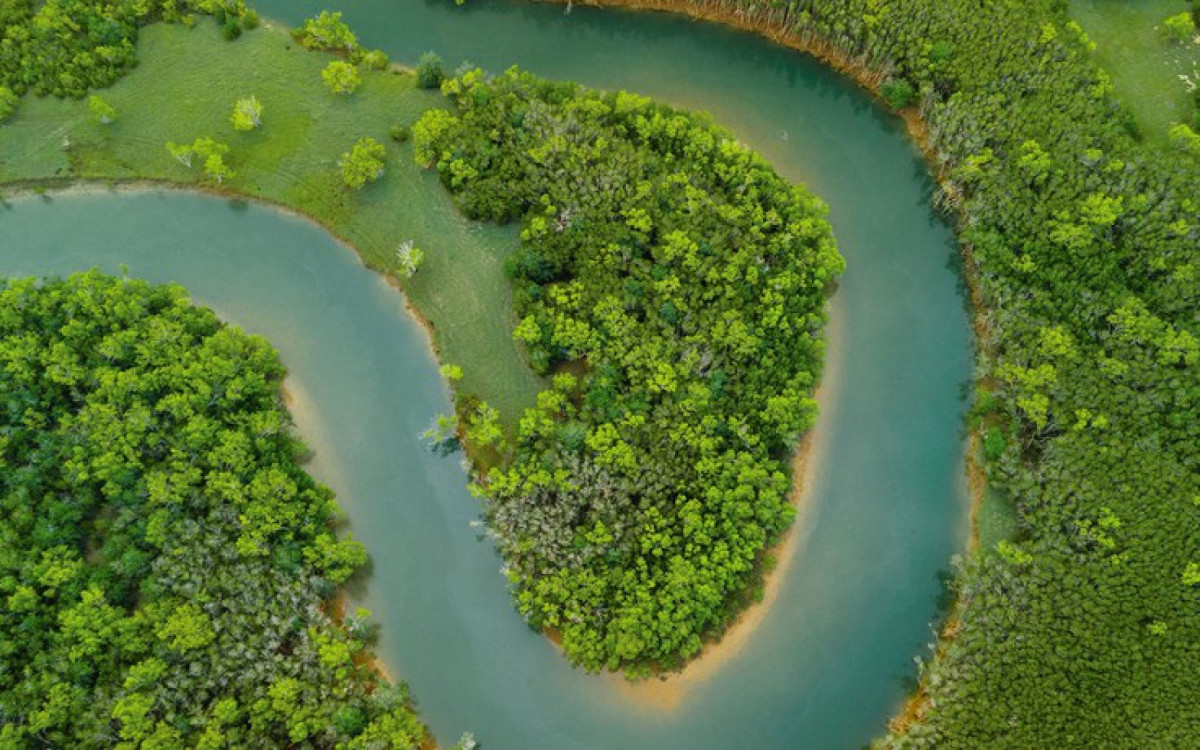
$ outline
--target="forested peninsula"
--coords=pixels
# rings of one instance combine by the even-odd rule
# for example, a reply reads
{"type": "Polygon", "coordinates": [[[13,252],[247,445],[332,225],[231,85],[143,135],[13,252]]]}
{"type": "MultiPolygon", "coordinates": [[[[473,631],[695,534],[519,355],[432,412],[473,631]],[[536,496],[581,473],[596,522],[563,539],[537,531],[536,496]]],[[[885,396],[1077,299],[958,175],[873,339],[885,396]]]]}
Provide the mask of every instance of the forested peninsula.
{"type": "Polygon", "coordinates": [[[467,443],[493,447],[502,460],[480,480],[489,518],[522,612],[533,624],[560,633],[566,654],[581,665],[645,674],[650,664],[670,668],[699,652],[704,637],[729,622],[745,602],[765,550],[792,520],[787,461],[816,415],[812,393],[824,360],[825,296],[843,267],[820,201],[781,180],[765,162],[707,121],[629,94],[592,92],[573,84],[547,82],[514,69],[494,78],[473,70],[441,85],[455,108],[430,110],[414,127],[415,159],[435,167],[470,216],[498,220],[522,217],[522,248],[508,265],[520,322],[515,331],[536,370],[554,377],[522,419],[513,443],[502,442],[483,404],[468,414],[467,443]]]}
{"type": "Polygon", "coordinates": [[[374,669],[368,649],[369,630],[364,611],[334,619],[330,604],[339,586],[367,560],[357,541],[335,538],[336,502],[297,463],[306,450],[294,434],[280,392],[284,370],[267,342],[220,322],[212,312],[192,305],[183,289],[89,273],[62,280],[0,281],[0,485],[3,489],[0,543],[0,744],[6,747],[271,747],[300,745],[353,748],[418,746],[425,733],[409,706],[405,687],[389,685],[374,669]]]}

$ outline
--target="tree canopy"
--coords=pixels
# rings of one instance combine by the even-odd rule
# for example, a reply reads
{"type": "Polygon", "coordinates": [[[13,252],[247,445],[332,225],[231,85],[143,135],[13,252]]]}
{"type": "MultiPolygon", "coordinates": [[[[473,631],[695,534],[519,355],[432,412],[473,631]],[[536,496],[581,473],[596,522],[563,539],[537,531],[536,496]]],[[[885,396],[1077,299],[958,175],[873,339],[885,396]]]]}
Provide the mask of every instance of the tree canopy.
{"type": "Polygon", "coordinates": [[[258,747],[295,745],[356,748],[417,746],[424,736],[401,687],[391,687],[371,667],[362,612],[340,620],[331,616],[330,598],[367,557],[361,544],[333,533],[338,511],[332,496],[297,465],[304,448],[292,433],[279,390],[284,371],[268,343],[221,323],[210,311],[191,305],[183,289],[109,277],[93,272],[59,280],[0,280],[0,609],[0,746],[258,747]]]}

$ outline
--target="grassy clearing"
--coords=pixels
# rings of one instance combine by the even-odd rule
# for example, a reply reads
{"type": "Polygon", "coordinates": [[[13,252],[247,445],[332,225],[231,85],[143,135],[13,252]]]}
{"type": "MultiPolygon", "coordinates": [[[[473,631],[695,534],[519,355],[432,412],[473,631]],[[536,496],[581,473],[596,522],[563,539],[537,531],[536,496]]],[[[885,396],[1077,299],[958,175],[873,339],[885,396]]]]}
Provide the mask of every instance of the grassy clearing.
{"type": "Polygon", "coordinates": [[[1098,62],[1111,76],[1119,97],[1132,112],[1147,141],[1163,145],[1168,143],[1167,130],[1178,122],[1191,122],[1190,95],[1180,75],[1193,75],[1200,70],[1200,44],[1175,45],[1163,39],[1161,27],[1165,18],[1187,11],[1187,4],[1181,0],[1071,0],[1070,13],[1097,44],[1095,55],[1098,62]]]}
{"type": "Polygon", "coordinates": [[[319,73],[332,57],[298,48],[284,31],[265,26],[231,43],[223,41],[215,24],[203,19],[195,28],[160,24],[144,29],[139,45],[140,67],[100,95],[118,111],[118,121],[104,126],[92,119],[85,101],[26,98],[15,116],[0,127],[0,183],[80,179],[105,180],[149,179],[208,186],[198,165],[190,171],[167,153],[165,142],[191,143],[197,136],[209,136],[232,147],[227,161],[237,174],[221,190],[282,203],[312,217],[356,248],[370,268],[394,274],[396,246],[409,238],[425,251],[425,265],[405,287],[413,303],[432,325],[442,360],[460,365],[465,373],[459,390],[475,393],[496,406],[510,425],[542,386],[511,336],[514,321],[509,285],[502,272],[503,261],[516,247],[515,229],[479,225],[462,217],[434,177],[413,165],[410,145],[389,140],[390,126],[415,122],[423,110],[442,103],[440,94],[416,89],[414,75],[397,71],[363,73],[363,87],[350,96],[335,96],[324,86],[319,73]],[[387,175],[360,192],[344,188],[337,163],[339,156],[365,135],[387,146],[387,175]],[[253,94],[264,104],[263,128],[246,133],[234,131],[228,119],[237,98],[253,94]]]}

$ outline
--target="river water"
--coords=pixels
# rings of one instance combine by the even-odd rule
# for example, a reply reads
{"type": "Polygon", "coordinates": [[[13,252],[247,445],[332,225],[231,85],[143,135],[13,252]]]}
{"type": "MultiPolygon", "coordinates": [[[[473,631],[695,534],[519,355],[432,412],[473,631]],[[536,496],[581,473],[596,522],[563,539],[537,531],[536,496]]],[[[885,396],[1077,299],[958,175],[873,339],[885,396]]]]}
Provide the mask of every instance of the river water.
{"type": "Polygon", "coordinates": [[[422,331],[404,311],[402,298],[317,227],[268,208],[183,193],[94,194],[22,199],[0,213],[0,274],[46,274],[127,264],[131,275],[184,284],[198,301],[275,344],[289,370],[298,426],[316,453],[310,470],[337,491],[353,532],[371,552],[373,572],[357,593],[381,626],[379,652],[387,667],[410,683],[422,716],[446,747],[468,729],[490,750],[581,748],[855,748],[875,737],[914,684],[914,656],[925,654],[950,557],[965,544],[967,505],[963,478],[963,411],[971,372],[969,335],[951,231],[928,207],[933,185],[901,126],[845,80],[805,57],[748,35],[667,16],[470,0],[465,8],[444,0],[357,0],[353,3],[267,0],[262,12],[292,24],[326,6],[343,11],[364,42],[410,64],[426,49],[436,49],[453,69],[462,58],[496,70],[514,63],[544,75],[651,95],[680,106],[705,110],[772,161],[780,171],[824,198],[848,268],[834,301],[829,375],[817,432],[819,465],[777,599],[745,646],[668,708],[623,689],[617,680],[572,670],[546,638],[524,626],[510,603],[495,554],[473,524],[479,510],[457,458],[435,458],[418,437],[437,413],[451,408],[422,331]]]}

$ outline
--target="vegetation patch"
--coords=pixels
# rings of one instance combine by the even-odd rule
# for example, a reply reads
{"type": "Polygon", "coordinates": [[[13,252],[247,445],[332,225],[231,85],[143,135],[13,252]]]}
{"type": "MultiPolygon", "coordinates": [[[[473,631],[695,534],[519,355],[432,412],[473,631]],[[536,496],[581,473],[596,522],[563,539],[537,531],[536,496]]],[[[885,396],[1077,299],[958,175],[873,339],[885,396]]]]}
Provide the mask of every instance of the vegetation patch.
{"type": "MultiPolygon", "coordinates": [[[[786,460],[817,412],[811,393],[822,366],[825,296],[842,267],[821,202],[778,177],[764,161],[706,120],[624,93],[604,94],[511,71],[492,79],[475,70],[442,84],[455,109],[429,111],[414,129],[415,157],[437,171],[470,216],[501,221],[522,219],[522,250],[508,262],[520,324],[515,328],[537,370],[554,378],[521,420],[515,442],[496,447],[503,463],[481,479],[489,516],[522,612],[533,624],[559,632],[567,656],[589,668],[624,668],[643,674],[650,663],[670,667],[700,651],[703,637],[728,622],[740,607],[763,550],[791,521],[786,460]]],[[[496,438],[482,409],[466,421],[466,436],[477,446],[496,438]]]]}
{"type": "Polygon", "coordinates": [[[402,687],[388,687],[370,666],[363,612],[336,623],[326,612],[328,601],[367,557],[358,542],[336,539],[332,527],[338,512],[331,494],[297,466],[304,449],[294,435],[279,393],[284,370],[268,343],[222,324],[210,311],[192,306],[182,290],[88,273],[58,281],[0,281],[0,598],[0,745],[90,747],[111,744],[132,747],[327,746],[352,748],[417,746],[425,736],[402,687]]]}

